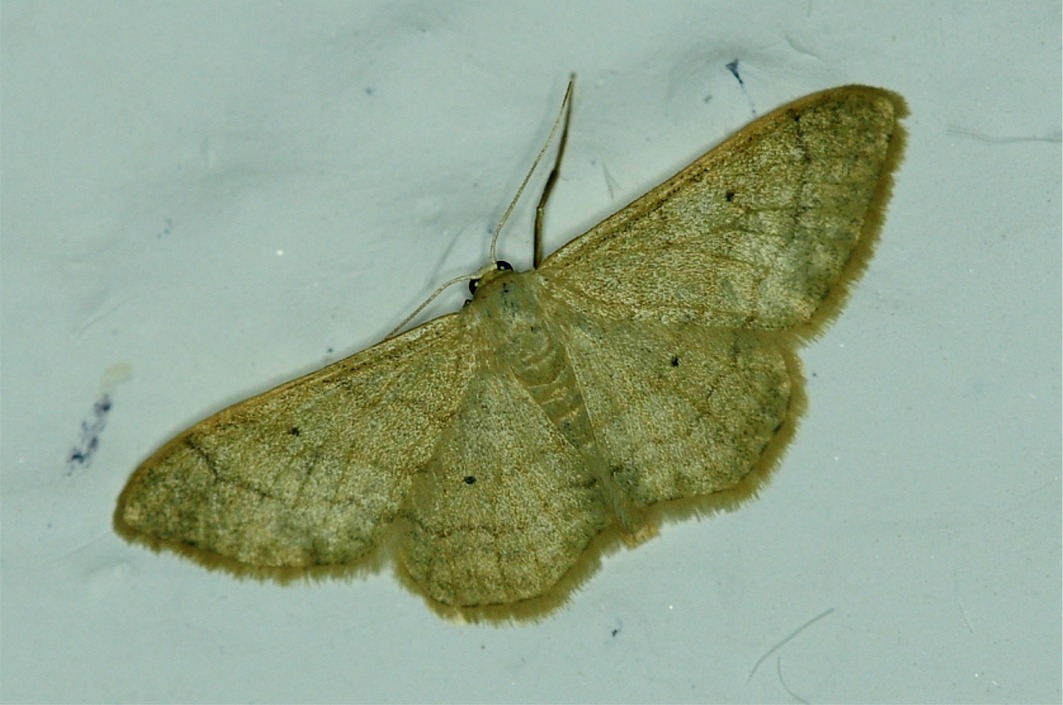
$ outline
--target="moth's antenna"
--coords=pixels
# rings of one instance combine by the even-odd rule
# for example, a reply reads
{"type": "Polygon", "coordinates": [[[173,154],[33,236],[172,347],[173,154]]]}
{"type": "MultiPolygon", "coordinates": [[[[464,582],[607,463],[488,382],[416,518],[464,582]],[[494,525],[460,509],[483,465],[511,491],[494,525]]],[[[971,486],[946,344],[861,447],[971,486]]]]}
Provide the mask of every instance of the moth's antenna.
{"type": "Polygon", "coordinates": [[[477,276],[476,274],[467,274],[452,279],[439,286],[429,297],[418,306],[397,326],[384,337],[385,340],[390,339],[400,331],[413,319],[429,304],[443,292],[448,287],[458,282],[471,280],[477,276]]]}
{"type": "Polygon", "coordinates": [[[493,233],[490,248],[490,262],[497,262],[496,251],[497,240],[501,231],[511,214],[524,189],[548,148],[563,120],[564,125],[558,159],[553,170],[548,178],[544,193],[537,208],[536,221],[534,266],[538,267],[541,257],[541,231],[542,211],[547,197],[557,177],[560,154],[563,149],[567,136],[568,124],[571,111],[571,100],[574,89],[575,73],[572,73],[560,109],[549,134],[518,189],[493,233]]]}
{"type": "MultiPolygon", "coordinates": [[[[561,158],[566,144],[571,111],[572,96],[574,91],[575,73],[571,73],[566,91],[560,109],[549,134],[518,189],[493,233],[490,248],[490,259],[491,265],[497,265],[496,248],[499,235],[534,172],[548,148],[563,120],[563,128],[555,164],[548,177],[541,197],[536,210],[533,266],[537,268],[541,260],[541,238],[543,214],[546,202],[558,177],[561,158]]],[[[384,339],[390,339],[398,333],[449,286],[461,281],[468,281],[482,276],[482,272],[496,267],[488,265],[480,273],[458,276],[439,286],[429,297],[418,306],[397,326],[386,335],[384,339]]]]}
{"type": "MultiPolygon", "coordinates": [[[[545,206],[559,176],[561,163],[567,142],[572,107],[571,96],[574,87],[575,73],[570,75],[569,87],[562,105],[564,121],[554,165],[547,179],[540,199],[536,209],[534,228],[534,245],[533,268],[538,268],[542,260],[542,228],[545,206]]],[[[555,120],[555,130],[557,124],[555,120]]]]}

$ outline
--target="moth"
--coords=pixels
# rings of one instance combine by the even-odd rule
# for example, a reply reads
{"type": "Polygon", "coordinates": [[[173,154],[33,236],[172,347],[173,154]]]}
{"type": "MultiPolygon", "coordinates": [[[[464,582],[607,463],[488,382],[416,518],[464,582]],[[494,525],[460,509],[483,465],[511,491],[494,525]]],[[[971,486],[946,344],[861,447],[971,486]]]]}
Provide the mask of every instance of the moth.
{"type": "MultiPolygon", "coordinates": [[[[315,372],[225,409],[179,434],[137,467],[117,502],[116,527],[126,537],[188,553],[206,564],[280,577],[361,565],[391,555],[404,579],[440,609],[482,610],[559,602],[596,564],[592,548],[609,536],[643,537],[669,508],[737,488],[753,470],[771,464],[792,428],[803,383],[794,349],[833,313],[870,252],[900,149],[903,99],[887,90],[855,85],[815,93],[760,117],[669,179],[542,260],[540,215],[536,222],[534,268],[520,273],[494,257],[471,281],[467,305],[315,372]]],[[[557,161],[566,141],[572,84],[557,120],[565,119],[557,161]]]]}

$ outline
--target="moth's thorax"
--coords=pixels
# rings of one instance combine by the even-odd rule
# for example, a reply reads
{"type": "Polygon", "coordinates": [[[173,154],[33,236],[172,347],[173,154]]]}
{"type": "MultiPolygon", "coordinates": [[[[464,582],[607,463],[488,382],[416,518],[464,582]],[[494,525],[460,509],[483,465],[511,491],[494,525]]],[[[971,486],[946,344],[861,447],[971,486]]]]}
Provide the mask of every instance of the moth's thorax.
{"type": "Polygon", "coordinates": [[[490,340],[491,345],[498,349],[504,349],[514,345],[518,346],[538,340],[544,340],[548,334],[544,325],[541,296],[541,288],[535,271],[521,272],[490,270],[482,276],[473,298],[462,312],[469,320],[469,325],[490,340]]]}

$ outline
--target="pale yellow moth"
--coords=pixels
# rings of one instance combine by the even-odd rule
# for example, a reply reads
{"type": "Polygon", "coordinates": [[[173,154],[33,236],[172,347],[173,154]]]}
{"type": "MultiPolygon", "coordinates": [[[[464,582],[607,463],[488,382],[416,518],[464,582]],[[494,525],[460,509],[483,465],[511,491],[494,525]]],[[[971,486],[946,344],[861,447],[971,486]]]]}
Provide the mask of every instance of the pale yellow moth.
{"type": "MultiPolygon", "coordinates": [[[[807,96],[761,117],[657,187],[541,261],[541,209],[536,223],[534,268],[522,273],[494,260],[477,275],[468,305],[297,380],[230,407],[180,433],[138,467],[119,498],[115,524],[123,536],[187,552],[202,562],[260,576],[290,577],[378,563],[392,555],[405,582],[421,590],[439,611],[490,617],[540,613],[556,604],[597,565],[596,556],[618,536],[636,540],[649,534],[660,517],[712,509],[715,496],[748,494],[789,437],[803,398],[795,347],[838,309],[846,285],[861,271],[876,234],[902,141],[903,99],[889,91],[850,85],[807,96]]],[[[562,150],[571,108],[571,85],[563,106],[562,150]]]]}

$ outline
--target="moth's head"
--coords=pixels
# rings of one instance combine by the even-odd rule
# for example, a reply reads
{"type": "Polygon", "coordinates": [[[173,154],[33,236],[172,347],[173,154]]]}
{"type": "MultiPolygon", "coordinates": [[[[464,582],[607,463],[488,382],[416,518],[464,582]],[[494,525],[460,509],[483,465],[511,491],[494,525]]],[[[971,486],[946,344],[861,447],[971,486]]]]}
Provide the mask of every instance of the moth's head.
{"type": "Polygon", "coordinates": [[[503,260],[500,260],[489,264],[477,273],[473,278],[469,280],[469,288],[470,292],[474,297],[486,287],[493,282],[514,272],[512,265],[503,260]]]}

